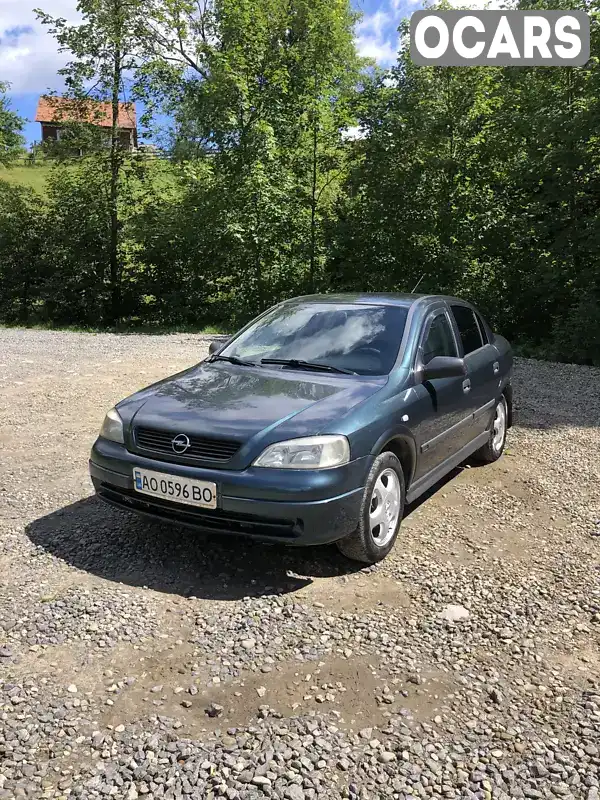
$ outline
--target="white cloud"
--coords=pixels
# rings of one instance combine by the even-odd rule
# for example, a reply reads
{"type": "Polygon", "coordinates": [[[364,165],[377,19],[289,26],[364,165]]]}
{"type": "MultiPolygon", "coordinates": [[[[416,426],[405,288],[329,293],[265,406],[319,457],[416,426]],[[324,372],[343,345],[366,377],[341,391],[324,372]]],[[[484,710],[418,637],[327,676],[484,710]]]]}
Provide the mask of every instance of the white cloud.
{"type": "MultiPolygon", "coordinates": [[[[50,15],[63,17],[72,22],[77,22],[76,0],[18,0],[0,0],[0,78],[12,84],[12,92],[16,94],[41,93],[49,88],[61,90],[62,82],[56,72],[68,61],[68,54],[59,53],[55,39],[49,34],[47,28],[39,22],[31,8],[36,1],[50,15]]],[[[359,52],[362,56],[375,59],[381,66],[389,66],[396,61],[398,49],[397,28],[403,16],[423,5],[422,0],[382,0],[381,8],[372,14],[365,16],[356,27],[356,41],[359,52]]],[[[489,8],[499,8],[505,4],[504,0],[449,0],[456,7],[489,8]]]]}
{"type": "Polygon", "coordinates": [[[395,61],[397,56],[397,48],[389,41],[383,41],[374,37],[357,37],[357,46],[359,54],[363,57],[375,59],[381,66],[387,66],[395,61]]]}
{"type": "Polygon", "coordinates": [[[378,38],[386,34],[388,27],[392,23],[392,18],[390,14],[380,9],[373,14],[364,16],[357,26],[357,32],[359,35],[364,34],[371,34],[378,38]]]}
{"type": "Polygon", "coordinates": [[[344,141],[353,141],[360,140],[366,138],[367,134],[367,129],[361,126],[351,126],[341,131],[341,136],[344,141]]]}
{"type": "MultiPolygon", "coordinates": [[[[48,28],[39,22],[30,7],[34,5],[33,0],[25,3],[21,0],[0,0],[0,75],[3,81],[11,82],[11,93],[41,93],[50,88],[61,88],[62,81],[56,73],[68,60],[67,54],[59,53],[56,41],[48,32],[48,28]]],[[[63,17],[72,22],[77,21],[76,0],[39,0],[39,5],[46,12],[55,17],[63,17]]]]}
{"type": "Polygon", "coordinates": [[[398,50],[397,41],[397,27],[399,23],[399,16],[380,9],[373,14],[367,15],[360,21],[356,28],[356,45],[361,56],[375,59],[381,66],[388,66],[396,60],[398,50]]]}
{"type": "MultiPolygon", "coordinates": [[[[379,0],[380,8],[372,14],[366,14],[356,27],[356,45],[361,56],[375,59],[382,67],[388,67],[395,63],[400,45],[397,30],[402,18],[410,15],[426,5],[426,0],[379,0]]],[[[489,9],[501,9],[514,4],[516,0],[449,0],[450,4],[456,8],[489,9]]]]}

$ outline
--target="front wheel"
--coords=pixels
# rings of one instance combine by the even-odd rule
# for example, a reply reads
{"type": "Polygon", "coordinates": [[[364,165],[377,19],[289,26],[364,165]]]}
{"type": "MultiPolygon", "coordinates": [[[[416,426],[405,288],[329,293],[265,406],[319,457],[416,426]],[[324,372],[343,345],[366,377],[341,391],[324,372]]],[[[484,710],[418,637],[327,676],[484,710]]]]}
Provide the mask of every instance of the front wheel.
{"type": "Polygon", "coordinates": [[[384,452],[375,459],[366,482],[362,500],[358,527],[352,534],[337,543],[339,550],[348,558],[369,564],[373,564],[385,558],[392,548],[397,537],[404,510],[405,496],[405,483],[401,463],[392,452],[384,452]]]}
{"type": "Polygon", "coordinates": [[[489,438],[485,445],[475,452],[474,459],[480,463],[487,464],[492,463],[499,459],[504,451],[506,441],[508,416],[506,398],[502,395],[496,406],[493,421],[490,429],[489,438]]]}

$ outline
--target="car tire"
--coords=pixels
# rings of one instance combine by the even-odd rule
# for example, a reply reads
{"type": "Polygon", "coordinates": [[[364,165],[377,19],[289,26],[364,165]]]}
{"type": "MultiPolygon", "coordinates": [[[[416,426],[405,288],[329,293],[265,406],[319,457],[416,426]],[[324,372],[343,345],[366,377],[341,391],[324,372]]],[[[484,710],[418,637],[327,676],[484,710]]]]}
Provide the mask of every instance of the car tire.
{"type": "Polygon", "coordinates": [[[508,409],[506,398],[502,394],[495,407],[494,414],[490,428],[489,438],[485,445],[475,452],[474,456],[474,460],[481,464],[489,464],[495,462],[502,456],[505,447],[508,425],[508,409]]]}
{"type": "Polygon", "coordinates": [[[350,535],[336,543],[339,549],[347,558],[369,564],[377,563],[387,556],[396,540],[404,512],[405,498],[405,482],[401,463],[393,453],[386,451],[376,458],[368,475],[361,504],[359,523],[355,531],[350,535]]]}

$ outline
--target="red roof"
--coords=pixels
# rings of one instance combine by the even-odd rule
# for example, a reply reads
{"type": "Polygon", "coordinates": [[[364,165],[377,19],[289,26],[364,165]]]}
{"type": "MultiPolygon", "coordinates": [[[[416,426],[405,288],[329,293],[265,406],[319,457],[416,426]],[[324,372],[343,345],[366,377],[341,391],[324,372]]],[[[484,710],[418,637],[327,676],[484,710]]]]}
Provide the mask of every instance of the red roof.
{"type": "MultiPolygon", "coordinates": [[[[77,122],[86,122],[103,127],[111,128],[112,124],[112,107],[110,102],[101,102],[90,99],[80,100],[74,100],[69,98],[50,96],[41,96],[38,102],[35,121],[44,123],[77,122]]],[[[136,113],[135,104],[120,102],[119,107],[118,127],[124,129],[136,128],[136,113]]]]}

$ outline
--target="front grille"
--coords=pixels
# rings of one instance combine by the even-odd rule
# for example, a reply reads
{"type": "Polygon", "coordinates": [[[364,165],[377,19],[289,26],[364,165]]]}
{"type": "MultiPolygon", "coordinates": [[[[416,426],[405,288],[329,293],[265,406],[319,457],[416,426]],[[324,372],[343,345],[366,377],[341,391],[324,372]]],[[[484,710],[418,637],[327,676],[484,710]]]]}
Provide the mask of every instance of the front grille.
{"type": "Polygon", "coordinates": [[[194,436],[189,436],[190,446],[182,455],[173,451],[172,441],[177,434],[143,427],[138,427],[135,431],[135,441],[138,448],[145,451],[169,456],[178,460],[225,462],[230,460],[240,448],[240,442],[228,440],[220,440],[194,436]]]}
{"type": "Polygon", "coordinates": [[[218,509],[213,510],[179,504],[159,498],[145,496],[131,490],[94,480],[94,484],[99,497],[111,504],[118,507],[182,525],[207,531],[255,536],[272,537],[292,539],[300,535],[302,531],[302,524],[299,520],[273,518],[225,511],[218,509]]]}

